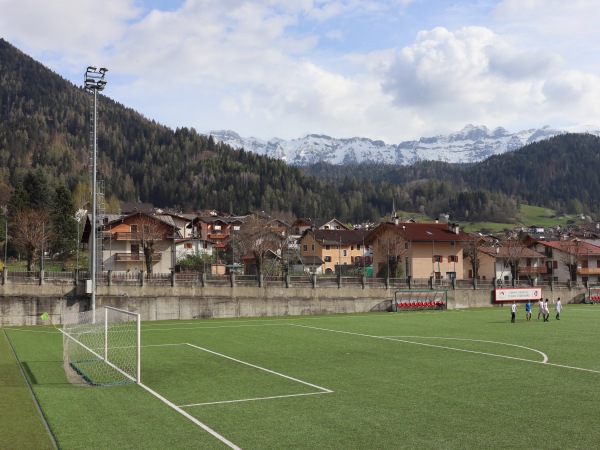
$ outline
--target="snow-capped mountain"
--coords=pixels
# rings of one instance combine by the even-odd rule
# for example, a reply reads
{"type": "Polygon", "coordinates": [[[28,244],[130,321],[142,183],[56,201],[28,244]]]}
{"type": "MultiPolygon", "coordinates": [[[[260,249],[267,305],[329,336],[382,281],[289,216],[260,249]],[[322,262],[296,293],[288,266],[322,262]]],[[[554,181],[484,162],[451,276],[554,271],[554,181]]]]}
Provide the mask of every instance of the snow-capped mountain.
{"type": "MultiPolygon", "coordinates": [[[[410,165],[422,160],[442,161],[452,163],[473,163],[481,161],[492,155],[500,154],[520,148],[527,144],[568,132],[546,126],[539,129],[533,129],[512,133],[501,127],[491,130],[484,126],[467,125],[459,132],[431,137],[423,137],[416,141],[405,141],[398,144],[386,144],[382,141],[358,137],[346,139],[338,139],[323,135],[310,134],[303,138],[288,140],[276,138],[266,141],[255,138],[243,138],[233,131],[213,131],[209,133],[217,141],[225,143],[235,148],[243,148],[248,151],[286,161],[289,165],[304,165],[324,161],[338,165],[351,163],[370,162],[405,165],[410,165]]],[[[587,129],[586,132],[600,135],[600,130],[587,129]]]]}

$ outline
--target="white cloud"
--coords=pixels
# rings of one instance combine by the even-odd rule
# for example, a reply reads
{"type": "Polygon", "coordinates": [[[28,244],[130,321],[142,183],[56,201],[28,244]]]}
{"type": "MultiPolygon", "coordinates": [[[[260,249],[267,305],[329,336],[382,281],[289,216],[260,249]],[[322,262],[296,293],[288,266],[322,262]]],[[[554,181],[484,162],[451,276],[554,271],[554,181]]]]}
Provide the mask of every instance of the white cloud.
{"type": "Polygon", "coordinates": [[[393,96],[395,106],[400,109],[409,109],[426,122],[449,123],[454,128],[466,123],[484,123],[492,125],[516,126],[520,123],[532,122],[532,117],[539,121],[557,121],[559,116],[556,109],[560,107],[560,115],[566,118],[570,115],[580,117],[582,111],[592,114],[598,120],[598,110],[590,105],[590,98],[598,98],[593,95],[600,87],[600,80],[596,76],[578,72],[565,72],[562,55],[548,50],[523,51],[489,29],[481,27],[467,27],[453,32],[439,28],[419,33],[415,43],[399,52],[384,84],[384,89],[393,96]]]}
{"type": "Polygon", "coordinates": [[[558,125],[576,120],[600,123],[600,113],[593,100],[598,97],[600,68],[597,58],[600,34],[595,22],[600,12],[600,2],[577,0],[484,0],[474,4],[466,1],[414,2],[407,0],[271,0],[256,2],[244,0],[187,0],[169,5],[168,11],[152,10],[141,0],[105,0],[100,4],[86,0],[47,3],[39,0],[0,0],[0,25],[5,39],[67,78],[79,82],[88,63],[110,68],[105,94],[149,117],[173,127],[192,126],[201,131],[229,128],[247,136],[295,138],[307,133],[323,133],[338,137],[363,136],[392,142],[459,129],[468,123],[502,126],[516,130],[526,126],[558,125]]]}

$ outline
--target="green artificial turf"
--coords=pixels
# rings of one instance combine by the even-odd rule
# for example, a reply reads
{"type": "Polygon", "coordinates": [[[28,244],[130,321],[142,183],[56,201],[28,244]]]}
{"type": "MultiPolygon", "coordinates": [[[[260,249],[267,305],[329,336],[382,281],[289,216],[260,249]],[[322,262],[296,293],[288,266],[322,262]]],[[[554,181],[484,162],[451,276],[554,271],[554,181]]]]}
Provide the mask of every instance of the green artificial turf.
{"type": "Polygon", "coordinates": [[[600,402],[600,352],[596,343],[600,308],[592,305],[566,305],[560,320],[526,322],[522,311],[513,325],[508,308],[296,317],[166,322],[149,322],[142,325],[142,383],[158,396],[138,386],[84,387],[69,385],[62,370],[61,334],[47,327],[6,329],[61,449],[96,448],[228,448],[216,434],[242,448],[276,449],[457,448],[594,448],[600,440],[600,429],[597,425],[597,406],[600,402]],[[170,407],[165,401],[178,405],[178,411],[170,407]]]}
{"type": "Polygon", "coordinates": [[[0,332],[0,448],[11,449],[54,449],[54,444],[27,384],[26,380],[15,357],[4,332],[0,332]]]}

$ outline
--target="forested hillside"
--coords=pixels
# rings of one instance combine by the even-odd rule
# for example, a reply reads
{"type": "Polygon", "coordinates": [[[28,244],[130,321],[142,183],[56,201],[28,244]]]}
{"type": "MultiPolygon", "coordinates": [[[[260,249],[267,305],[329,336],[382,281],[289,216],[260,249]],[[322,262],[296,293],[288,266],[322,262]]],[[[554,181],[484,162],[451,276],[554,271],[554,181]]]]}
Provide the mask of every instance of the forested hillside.
{"type": "MultiPolygon", "coordinates": [[[[106,197],[122,201],[142,201],[187,212],[210,208],[240,214],[253,210],[284,213],[298,217],[336,218],[347,222],[376,221],[389,216],[393,207],[413,215],[437,216],[446,213],[455,221],[514,221],[519,201],[571,212],[599,213],[600,208],[600,188],[597,173],[600,166],[600,138],[583,135],[559,136],[469,167],[430,162],[407,166],[376,165],[332,166],[323,164],[301,169],[289,167],[285,163],[221,144],[189,128],[169,129],[100,94],[98,108],[98,180],[104,180],[106,197]]],[[[40,170],[54,189],[64,186],[72,192],[88,181],[90,114],[91,96],[38,63],[0,38],[0,206],[8,204],[13,187],[40,170]]],[[[110,96],[110,79],[105,93],[110,96]]]]}

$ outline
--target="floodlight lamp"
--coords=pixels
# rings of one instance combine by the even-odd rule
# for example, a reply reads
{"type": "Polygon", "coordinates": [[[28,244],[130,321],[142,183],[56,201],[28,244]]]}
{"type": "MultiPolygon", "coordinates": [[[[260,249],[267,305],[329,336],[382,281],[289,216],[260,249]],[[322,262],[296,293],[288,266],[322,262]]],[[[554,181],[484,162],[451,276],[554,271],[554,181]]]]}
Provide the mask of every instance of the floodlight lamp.
{"type": "Polygon", "coordinates": [[[88,66],[87,71],[95,71],[98,69],[94,66],[88,66]]]}
{"type": "Polygon", "coordinates": [[[107,72],[109,70],[106,68],[101,68],[100,67],[99,72],[103,74],[107,72]]]}

